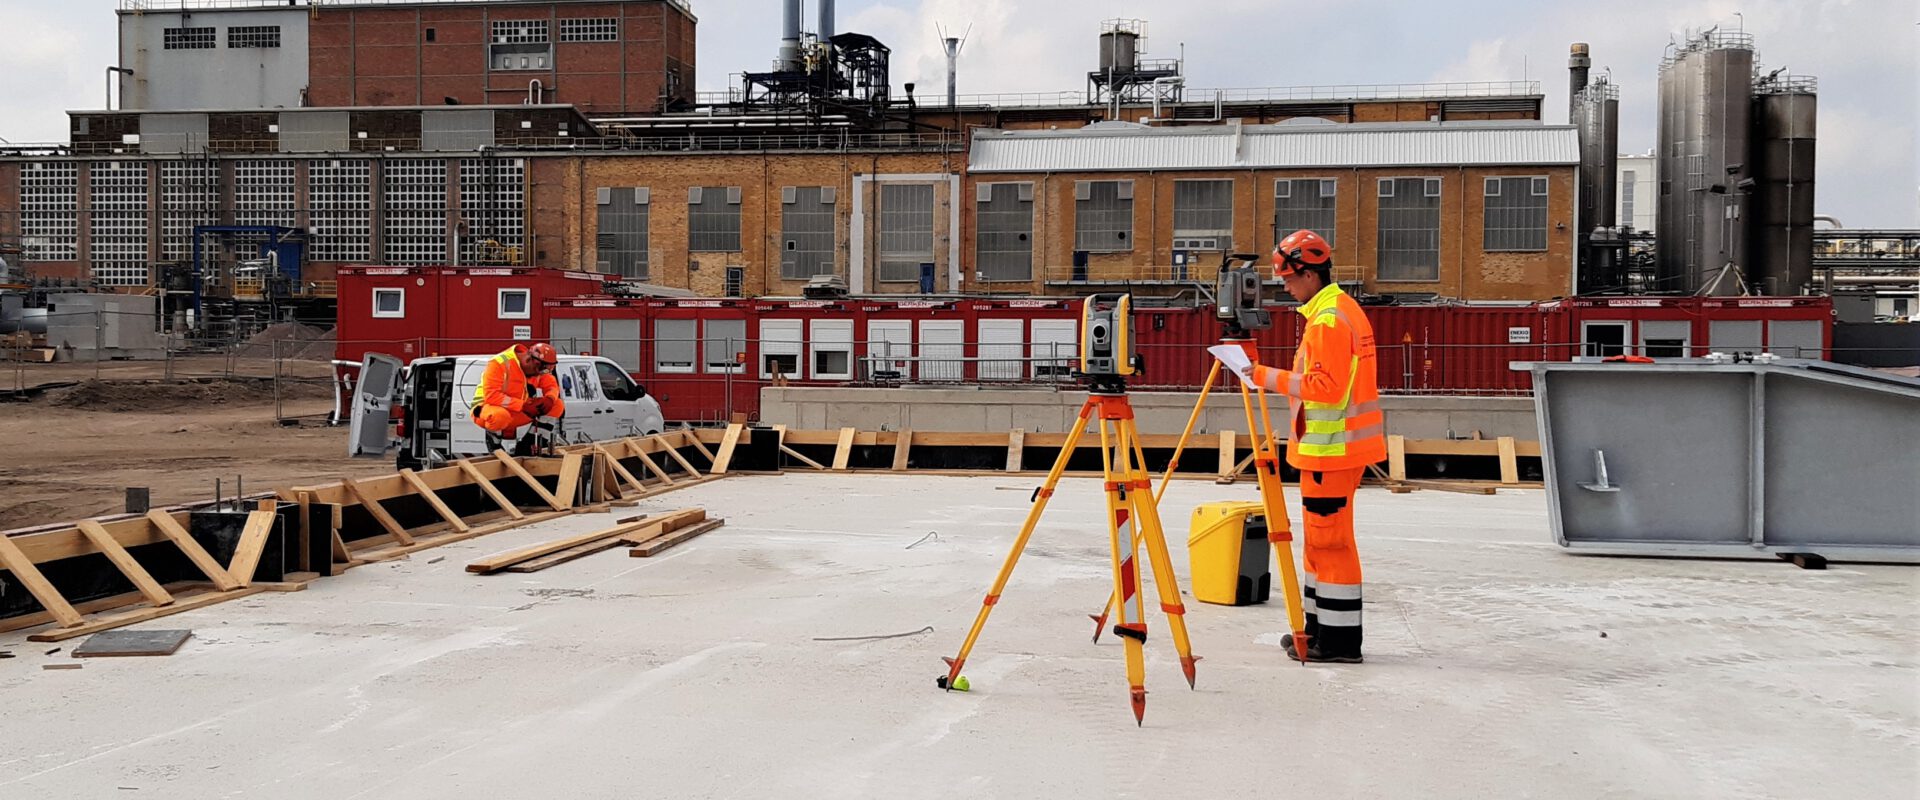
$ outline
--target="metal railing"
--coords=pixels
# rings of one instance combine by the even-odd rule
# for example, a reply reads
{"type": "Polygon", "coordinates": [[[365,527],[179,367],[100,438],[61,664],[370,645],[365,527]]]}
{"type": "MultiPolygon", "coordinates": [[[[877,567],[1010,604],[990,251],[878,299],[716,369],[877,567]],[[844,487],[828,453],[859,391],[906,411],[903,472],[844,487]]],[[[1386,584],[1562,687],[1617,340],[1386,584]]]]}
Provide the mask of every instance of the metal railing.
{"type": "MultiPolygon", "coordinates": [[[[1211,102],[1216,93],[1224,102],[1253,102],[1299,100],[1394,100],[1526,96],[1542,94],[1539,81],[1484,81],[1479,82],[1404,83],[1394,84],[1346,84],[1268,87],[1212,88],[1187,88],[1185,94],[1211,102]]],[[[1085,91],[961,94],[955,100],[962,105],[983,105],[1009,107],[1087,105],[1090,101],[1085,91]]]]}
{"type": "MultiPolygon", "coordinates": [[[[352,139],[341,151],[283,151],[274,139],[229,139],[198,142],[186,154],[204,151],[215,154],[275,153],[293,157],[323,152],[362,153],[372,156],[400,153],[414,155],[455,157],[484,150],[495,155],[513,151],[728,152],[827,151],[831,152],[867,150],[957,152],[965,143],[965,134],[949,132],[862,132],[840,130],[810,134],[719,134],[693,131],[670,136],[644,137],[595,136],[504,137],[482,148],[423,150],[420,138],[352,139]]],[[[77,142],[69,144],[36,144],[0,146],[0,157],[80,156],[181,156],[180,148],[169,147],[163,152],[146,152],[141,144],[117,142],[77,142]]]]}

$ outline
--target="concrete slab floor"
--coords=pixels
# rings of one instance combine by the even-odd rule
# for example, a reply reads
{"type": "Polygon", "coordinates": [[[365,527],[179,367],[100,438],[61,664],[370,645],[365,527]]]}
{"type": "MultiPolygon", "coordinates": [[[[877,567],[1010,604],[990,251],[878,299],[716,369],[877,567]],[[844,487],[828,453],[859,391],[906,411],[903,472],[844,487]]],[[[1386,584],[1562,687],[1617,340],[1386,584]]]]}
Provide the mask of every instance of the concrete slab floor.
{"type": "MultiPolygon", "coordinates": [[[[543,798],[724,797],[1915,797],[1920,784],[1920,570],[1846,564],[1820,573],[1780,563],[1573,557],[1549,545],[1541,492],[1505,490],[1495,497],[1365,490],[1358,501],[1367,584],[1367,665],[1296,667],[1279,654],[1282,607],[1189,606],[1199,668],[1198,691],[1184,687],[1162,617],[1152,617],[1146,726],[1137,729],[1128,710],[1120,646],[1089,643],[1090,621],[1110,584],[1098,483],[1065,481],[968,667],[972,693],[938,692],[939,657],[955,652],[1025,511],[1032,478],[795,475],[730,479],[648,500],[642,511],[703,504],[728,526],[650,560],[610,551],[529,575],[470,576],[462,568],[475,557],[606,525],[613,515],[580,516],[420,553],[403,562],[365,567],[294,594],[266,594],[149,623],[196,633],[173,657],[87,662],[83,671],[41,671],[46,646],[0,635],[19,658],[0,662],[0,797],[543,798]],[[927,627],[934,633],[879,641],[823,642],[815,638],[891,634],[927,627]]],[[[1183,577],[1186,516],[1198,501],[1254,498],[1252,486],[1177,482],[1164,505],[1183,577]]]]}

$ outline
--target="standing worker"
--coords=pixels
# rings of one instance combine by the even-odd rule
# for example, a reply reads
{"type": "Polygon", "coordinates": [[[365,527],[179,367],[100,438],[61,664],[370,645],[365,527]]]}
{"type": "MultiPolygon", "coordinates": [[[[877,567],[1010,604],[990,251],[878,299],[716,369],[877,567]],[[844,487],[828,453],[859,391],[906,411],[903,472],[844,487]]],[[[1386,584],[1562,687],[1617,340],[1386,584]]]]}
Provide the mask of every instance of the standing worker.
{"type": "Polygon", "coordinates": [[[514,440],[516,431],[542,417],[561,417],[565,409],[558,384],[548,371],[557,361],[557,354],[550,344],[537,343],[529,346],[516,344],[490,359],[470,403],[472,420],[489,434],[489,449],[497,449],[498,440],[514,440]]]}
{"type": "MultiPolygon", "coordinates": [[[[1304,628],[1308,660],[1359,664],[1362,660],[1362,573],[1354,539],[1353,500],[1365,470],[1386,458],[1383,415],[1378,403],[1376,350],[1372,327],[1358,304],[1331,279],[1332,247],[1317,233],[1304,229],[1285,236],[1273,253],[1274,272],[1297,302],[1307,324],[1291,370],[1255,365],[1248,369],[1250,381],[1289,398],[1291,422],[1286,461],[1299,470],[1305,534],[1304,628]]],[[[1299,659],[1290,634],[1283,637],[1282,648],[1290,658],[1299,659]]]]}

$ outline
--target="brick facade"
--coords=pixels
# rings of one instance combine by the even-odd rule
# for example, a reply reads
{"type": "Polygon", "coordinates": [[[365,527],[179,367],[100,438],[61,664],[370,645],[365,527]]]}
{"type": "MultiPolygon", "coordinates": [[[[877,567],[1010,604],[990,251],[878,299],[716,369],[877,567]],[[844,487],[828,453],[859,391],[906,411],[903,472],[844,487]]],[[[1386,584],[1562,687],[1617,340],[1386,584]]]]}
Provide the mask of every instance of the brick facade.
{"type": "Polygon", "coordinates": [[[692,102],[695,58],[694,20],[677,5],[661,0],[653,2],[594,3],[450,4],[387,8],[321,6],[310,25],[308,107],[439,105],[449,97],[465,105],[510,104],[526,100],[536,79],[545,102],[572,104],[589,113],[651,112],[669,100],[692,102]],[[492,23],[513,20],[546,20],[551,58],[544,68],[500,69],[489,63],[492,23]],[[561,42],[561,21],[588,18],[618,18],[617,41],[561,42]]]}

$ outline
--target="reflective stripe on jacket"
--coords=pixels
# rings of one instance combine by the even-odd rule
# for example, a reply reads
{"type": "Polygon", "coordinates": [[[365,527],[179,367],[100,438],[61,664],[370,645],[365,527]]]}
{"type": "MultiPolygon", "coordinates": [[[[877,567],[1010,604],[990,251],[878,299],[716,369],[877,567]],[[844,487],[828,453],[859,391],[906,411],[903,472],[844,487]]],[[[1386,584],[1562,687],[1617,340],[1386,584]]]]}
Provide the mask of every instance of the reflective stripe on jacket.
{"type": "Polygon", "coordinates": [[[528,386],[540,390],[542,396],[552,398],[553,407],[548,411],[548,416],[559,417],[565,412],[559,388],[553,376],[546,374],[528,378],[520,366],[519,359],[520,346],[516,345],[490,358],[470,402],[470,407],[497,406],[513,412],[524,412],[529,395],[528,386]]]}
{"type": "Polygon", "coordinates": [[[1336,285],[1328,285],[1298,310],[1308,321],[1291,370],[1257,366],[1254,379],[1271,391],[1286,393],[1290,400],[1292,425],[1287,448],[1287,463],[1304,470],[1336,470],[1363,467],[1386,459],[1384,417],[1378,402],[1376,351],[1372,328],[1358,304],[1336,285]]]}

